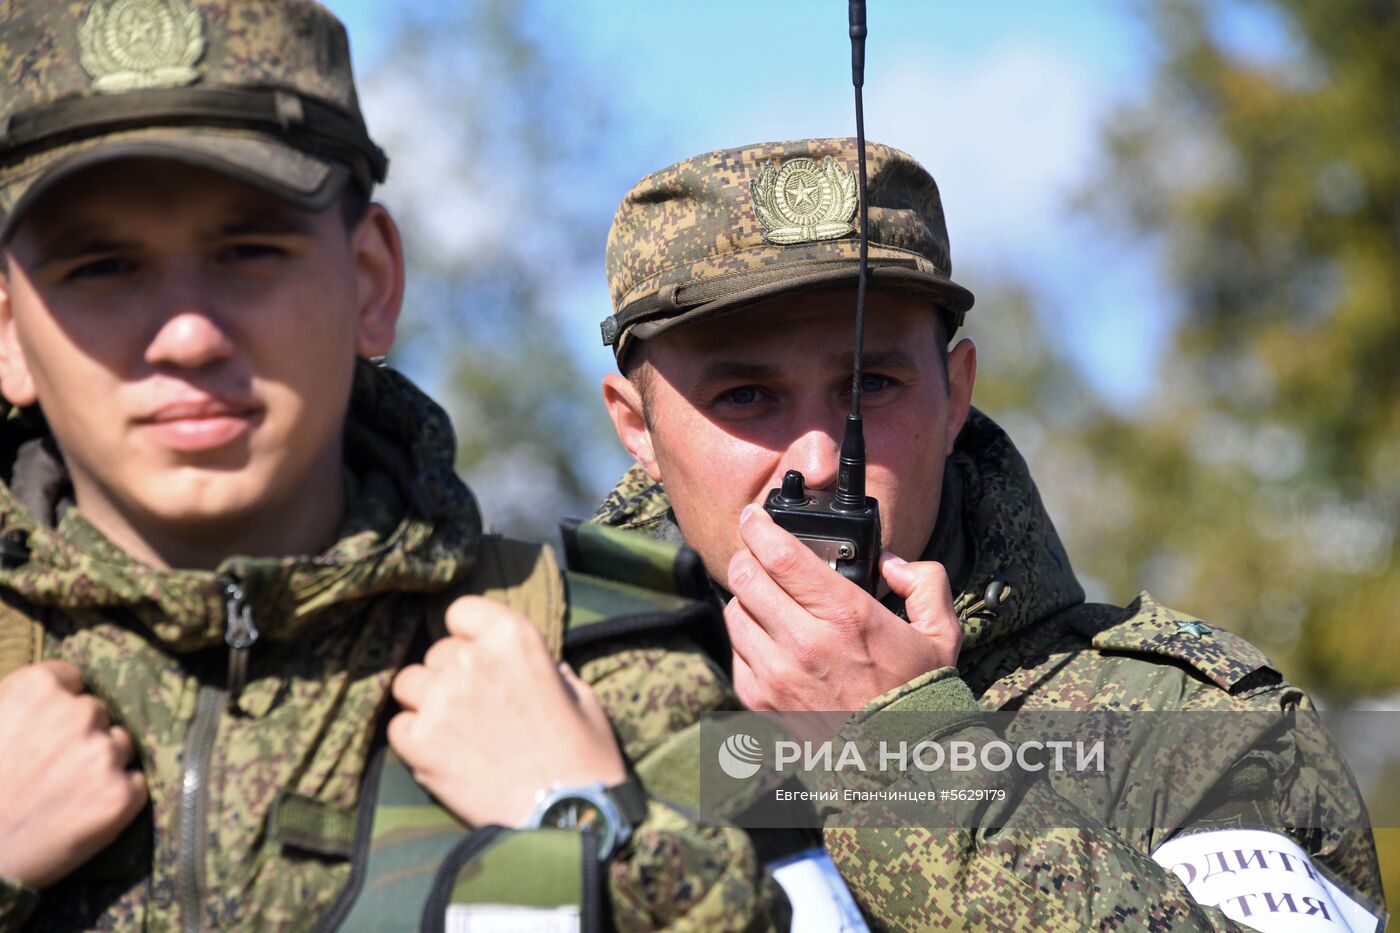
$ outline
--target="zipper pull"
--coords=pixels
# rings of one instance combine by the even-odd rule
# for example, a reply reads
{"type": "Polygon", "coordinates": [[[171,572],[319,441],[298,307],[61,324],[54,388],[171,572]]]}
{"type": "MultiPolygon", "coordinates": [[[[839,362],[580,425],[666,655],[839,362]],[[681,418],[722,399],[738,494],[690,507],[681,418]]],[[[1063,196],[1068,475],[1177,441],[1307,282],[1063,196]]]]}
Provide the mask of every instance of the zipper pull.
{"type": "Polygon", "coordinates": [[[224,589],[226,613],[226,627],[225,640],[230,649],[227,685],[229,709],[233,709],[247,679],[248,659],[251,647],[258,641],[259,633],[253,621],[252,611],[242,587],[236,579],[228,579],[224,589]]]}

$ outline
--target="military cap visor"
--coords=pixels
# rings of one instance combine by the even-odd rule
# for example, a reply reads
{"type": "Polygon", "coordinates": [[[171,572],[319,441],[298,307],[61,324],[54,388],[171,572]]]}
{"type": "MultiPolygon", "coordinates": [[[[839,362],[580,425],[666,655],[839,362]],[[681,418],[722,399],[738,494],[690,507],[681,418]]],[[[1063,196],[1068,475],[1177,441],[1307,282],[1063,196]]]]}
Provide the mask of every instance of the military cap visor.
{"type": "MultiPolygon", "coordinates": [[[[630,348],[630,341],[650,339],[674,328],[734,312],[775,298],[824,288],[857,287],[859,271],[857,259],[814,262],[801,270],[789,265],[767,274],[759,270],[716,282],[674,288],[665,294],[630,305],[626,312],[604,322],[605,340],[608,328],[616,327],[615,346],[619,363],[630,348]]],[[[871,291],[898,291],[926,297],[933,306],[948,312],[953,327],[958,326],[975,301],[971,292],[956,283],[922,270],[903,257],[877,258],[872,248],[867,281],[871,291]]]]}
{"type": "Polygon", "coordinates": [[[133,159],[163,159],[210,170],[236,179],[298,207],[312,211],[323,210],[335,200],[353,174],[349,166],[334,160],[319,158],[256,132],[203,128],[148,128],[107,135],[44,151],[8,169],[0,193],[0,208],[5,211],[0,223],[0,242],[7,242],[31,206],[45,194],[73,176],[100,164],[133,159]]]}

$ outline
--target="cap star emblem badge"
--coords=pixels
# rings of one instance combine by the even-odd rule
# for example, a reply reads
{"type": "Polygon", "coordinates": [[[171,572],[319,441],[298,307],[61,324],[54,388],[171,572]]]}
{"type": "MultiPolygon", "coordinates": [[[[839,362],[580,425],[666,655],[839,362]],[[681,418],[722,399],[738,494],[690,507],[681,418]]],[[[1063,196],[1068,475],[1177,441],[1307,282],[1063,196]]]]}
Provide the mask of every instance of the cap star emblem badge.
{"type": "Polygon", "coordinates": [[[775,244],[786,245],[840,238],[853,232],[852,220],[857,206],[856,182],[853,174],[839,166],[829,155],[819,163],[809,158],[793,158],[778,165],[772,161],[761,168],[758,176],[750,185],[755,213],[763,226],[765,239],[775,244]]]}
{"type": "Polygon", "coordinates": [[[80,63],[93,79],[93,88],[100,92],[119,92],[142,88],[185,86],[197,80],[200,74],[194,67],[205,50],[204,24],[200,11],[183,0],[95,0],[78,29],[80,63]]]}

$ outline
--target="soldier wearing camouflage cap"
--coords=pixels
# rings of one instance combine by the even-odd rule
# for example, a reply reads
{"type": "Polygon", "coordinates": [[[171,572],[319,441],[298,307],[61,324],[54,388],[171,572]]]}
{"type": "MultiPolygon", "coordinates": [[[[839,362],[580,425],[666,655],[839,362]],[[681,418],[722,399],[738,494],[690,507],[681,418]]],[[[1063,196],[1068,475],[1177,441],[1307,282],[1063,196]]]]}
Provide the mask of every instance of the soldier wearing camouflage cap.
{"type": "Polygon", "coordinates": [[[550,549],[483,533],[474,499],[452,470],[456,444],[444,413],[405,378],[373,362],[391,347],[403,292],[403,255],[392,217],[368,196],[387,168],[359,113],[344,28],[323,8],[306,0],[11,0],[0,11],[0,244],[0,393],[0,749],[0,929],[359,929],[523,923],[762,928],[786,906],[762,877],[743,832],[699,823],[645,794],[658,746],[706,707],[737,702],[681,626],[718,620],[674,590],[656,593],[616,568],[684,561],[678,552],[612,535],[575,544],[589,571],[561,573],[550,549]],[[684,687],[650,697],[646,678],[657,669],[684,687]],[[600,625],[625,612],[629,627],[600,625]]]}
{"type": "MultiPolygon", "coordinates": [[[[1296,867],[1332,886],[1308,904],[1384,926],[1384,908],[1374,847],[1355,783],[1325,733],[1288,713],[1311,707],[1257,649],[1227,632],[1167,608],[1144,594],[1127,607],[1088,604],[1024,462],[1005,432],[971,405],[977,353],[968,339],[948,346],[973,297],[954,281],[939,191],[928,173],[904,152],[869,145],[870,289],[863,347],[868,492],[881,502],[884,598],[877,601],[772,522],[760,505],[789,469],[800,470],[811,488],[833,487],[849,397],[857,260],[854,140],[819,139],[755,145],[700,155],[650,175],[625,195],[610,233],[606,260],[614,311],[601,326],[623,372],[605,377],[603,395],[620,440],[637,461],[598,509],[593,521],[695,546],[723,597],[737,692],[759,710],[927,711],[960,714],[1000,710],[1206,710],[1257,713],[1268,727],[1215,736],[1206,745],[1141,749],[1147,762],[1177,755],[1174,780],[1144,766],[1126,785],[1150,788],[1154,808],[1147,825],[1119,826],[1111,804],[1080,783],[1057,786],[1014,768],[999,779],[1007,800],[970,831],[878,827],[877,804],[849,808],[824,831],[825,849],[872,928],[929,929],[969,924],[988,929],[1237,929],[1239,919],[1300,905],[1271,886],[1296,867]],[[1232,902],[1205,907],[1190,859],[1243,847],[1242,819],[1268,831],[1270,862],[1223,866],[1241,883],[1232,902]]],[[[983,725],[964,725],[958,738],[994,739],[983,725]]]]}

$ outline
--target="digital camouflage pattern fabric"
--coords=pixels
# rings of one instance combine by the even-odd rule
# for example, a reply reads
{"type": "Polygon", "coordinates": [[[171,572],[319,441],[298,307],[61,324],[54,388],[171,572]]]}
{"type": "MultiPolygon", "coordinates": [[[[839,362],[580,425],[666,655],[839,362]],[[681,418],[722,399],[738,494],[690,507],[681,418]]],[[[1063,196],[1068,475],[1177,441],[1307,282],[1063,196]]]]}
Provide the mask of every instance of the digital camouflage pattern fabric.
{"type": "MultiPolygon", "coordinates": [[[[360,366],[347,431],[348,508],[337,542],[320,555],[282,559],[230,559],[214,572],[157,570],[130,560],[107,541],[72,507],[64,473],[43,422],[34,412],[9,411],[0,438],[6,481],[0,488],[0,534],[8,543],[0,584],[8,610],[43,620],[47,655],[76,663],[88,687],[133,735],[150,790],[151,806],[113,847],[40,897],[0,880],[0,929],[72,930],[312,929],[348,880],[344,829],[351,824],[393,673],[404,663],[438,593],[473,564],[481,529],[475,502],[453,472],[454,438],[444,413],[394,371],[360,366]],[[251,650],[247,684],[235,697],[223,688],[230,584],[237,582],[261,636],[251,650]],[[326,831],[313,840],[287,831],[308,821],[273,817],[277,808],[309,816],[326,831]]],[[[698,928],[764,926],[774,905],[743,832],[700,824],[655,801],[628,849],[609,864],[609,887],[618,924],[635,930],[688,922],[698,928]]],[[[597,646],[579,670],[594,686],[634,760],[704,707],[734,702],[701,654],[660,639],[597,646]],[[671,679],[656,690],[655,674],[664,669],[671,679]]],[[[403,920],[416,930],[422,904],[403,920]]]]}
{"type": "MultiPolygon", "coordinates": [[[[800,288],[855,283],[859,258],[854,177],[858,155],[854,139],[811,139],[727,149],[696,156],[645,177],[624,196],[608,236],[606,269],[615,313],[602,322],[603,338],[622,362],[632,339],[645,339],[670,327],[800,288]]],[[[938,189],[932,177],[905,152],[875,143],[867,143],[871,284],[928,293],[946,313],[951,335],[974,302],[971,293],[954,282],[946,226],[938,189]]]]}
{"type": "Polygon", "coordinates": [[[101,159],[147,155],[175,158],[218,169],[312,210],[327,206],[353,176],[366,192],[386,175],[387,159],[367,134],[353,83],[348,39],[340,22],[319,4],[303,0],[13,0],[0,11],[0,69],[6,88],[0,107],[0,240],[8,236],[14,220],[47,184],[101,159]]]}
{"type": "MultiPolygon", "coordinates": [[[[1168,609],[1144,593],[1128,607],[1088,604],[1022,459],[1007,436],[989,419],[974,410],[948,463],[937,526],[924,556],[947,565],[965,637],[958,667],[933,671],[872,702],[861,714],[887,710],[1084,711],[1209,711],[1252,714],[1230,720],[1269,726],[1232,728],[1206,738],[1161,734],[1149,739],[1165,746],[1142,760],[1172,759],[1181,766],[1168,781],[1160,772],[1133,776],[1151,800],[1152,825],[1111,826],[1111,804],[1064,784],[1036,779],[1019,787],[974,830],[882,826],[877,811],[852,810],[824,831],[827,848],[873,928],[914,930],[964,926],[979,929],[1243,930],[1218,909],[1200,906],[1174,874],[1149,857],[1168,838],[1235,822],[1246,809],[1252,822],[1288,836],[1320,866],[1383,916],[1383,899],[1374,847],[1354,780],[1325,734],[1304,724],[1293,726],[1289,712],[1311,708],[1307,697],[1283,678],[1256,648],[1220,629],[1168,609]]],[[[605,500],[593,520],[671,538],[679,536],[664,491],[634,467],[605,500]]]]}

